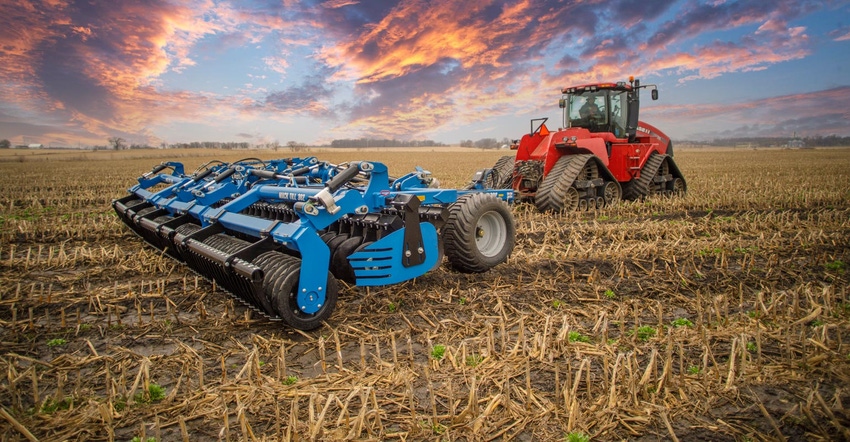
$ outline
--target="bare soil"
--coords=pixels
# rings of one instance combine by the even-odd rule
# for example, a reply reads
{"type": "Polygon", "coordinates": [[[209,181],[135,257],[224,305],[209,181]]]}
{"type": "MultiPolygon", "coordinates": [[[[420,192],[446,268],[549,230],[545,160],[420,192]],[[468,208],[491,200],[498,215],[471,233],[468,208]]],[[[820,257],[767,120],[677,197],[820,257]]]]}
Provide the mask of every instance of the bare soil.
{"type": "MultiPolygon", "coordinates": [[[[589,212],[544,216],[525,204],[516,205],[517,245],[510,261],[484,274],[466,276],[442,267],[413,281],[381,288],[342,287],[337,308],[324,328],[301,333],[255,314],[225,292],[144,243],[112,214],[109,202],[169,152],[68,158],[0,162],[0,440],[177,440],[560,440],[583,433],[595,440],[850,440],[850,300],[846,262],[850,262],[850,149],[805,151],[680,151],[675,158],[689,182],[689,195],[679,199],[652,199],[589,212]]],[[[422,153],[373,151],[318,154],[321,158],[382,160],[398,175],[420,163],[449,187],[461,186],[476,168],[489,167],[504,152],[422,153]]],[[[172,151],[192,168],[210,158],[172,151]]],[[[289,155],[251,152],[269,158],[289,155]]]]}

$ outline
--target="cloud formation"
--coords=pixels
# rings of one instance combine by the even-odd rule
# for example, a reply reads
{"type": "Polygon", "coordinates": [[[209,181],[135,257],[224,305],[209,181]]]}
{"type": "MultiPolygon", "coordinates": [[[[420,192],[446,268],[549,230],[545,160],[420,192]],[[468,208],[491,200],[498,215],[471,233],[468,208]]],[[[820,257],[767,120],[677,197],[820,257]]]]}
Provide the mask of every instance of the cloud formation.
{"type": "MultiPolygon", "coordinates": [[[[247,121],[282,122],[286,117],[319,119],[326,126],[325,137],[373,136],[407,138],[439,138],[443,132],[475,124],[491,127],[494,118],[551,111],[560,87],[587,82],[621,80],[632,74],[684,84],[773,69],[810,56],[824,40],[846,45],[847,27],[814,32],[800,19],[825,8],[848,16],[846,4],[808,0],[738,1],[645,0],[581,1],[485,0],[461,4],[448,0],[406,0],[386,2],[339,0],[299,2],[289,1],[152,0],[148,2],[92,2],[81,0],[36,0],[0,3],[0,137],[44,136],[95,143],[115,134],[131,140],[157,142],[159,126],[184,122],[198,125],[247,121]],[[217,87],[199,79],[218,76],[225,87],[217,87]],[[228,63],[219,59],[235,52],[240,59],[228,63]],[[26,126],[11,116],[32,117],[26,126]]],[[[252,130],[233,130],[238,139],[252,130]]],[[[184,142],[204,135],[189,132],[184,142]]],[[[290,140],[301,135],[278,135],[290,140]]]]}
{"type": "Polygon", "coordinates": [[[176,69],[194,64],[189,54],[194,43],[204,35],[215,31],[195,17],[192,7],[174,7],[169,3],[153,1],[143,4],[55,1],[37,2],[9,2],[0,7],[0,16],[4,17],[0,33],[0,62],[2,66],[0,88],[6,105],[32,112],[65,118],[71,125],[86,130],[91,136],[106,137],[110,132],[143,133],[147,125],[156,119],[157,108],[168,103],[178,104],[186,98],[187,92],[168,92],[157,89],[157,79],[171,67],[176,69]]]}
{"type": "Polygon", "coordinates": [[[795,133],[801,136],[814,135],[847,134],[850,120],[850,111],[845,104],[850,100],[850,85],[810,93],[784,95],[756,100],[682,106],[657,106],[650,110],[654,122],[658,121],[660,125],[672,126],[682,120],[702,121],[702,130],[693,131],[685,136],[690,139],[703,140],[730,137],[763,137],[789,136],[795,133]],[[705,129],[716,129],[709,132],[705,129]]]}

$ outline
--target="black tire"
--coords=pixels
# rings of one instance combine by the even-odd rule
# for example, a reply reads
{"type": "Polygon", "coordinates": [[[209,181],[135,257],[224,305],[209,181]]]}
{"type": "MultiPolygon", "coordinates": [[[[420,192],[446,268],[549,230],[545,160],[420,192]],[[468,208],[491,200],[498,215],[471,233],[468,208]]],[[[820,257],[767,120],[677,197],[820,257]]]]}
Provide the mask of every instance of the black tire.
{"type": "Polygon", "coordinates": [[[449,218],[442,230],[446,258],[452,268],[463,273],[481,273],[507,260],[515,245],[515,223],[510,210],[506,203],[493,195],[480,193],[473,193],[461,197],[449,207],[449,218]]]}
{"type": "Polygon", "coordinates": [[[578,172],[575,169],[577,165],[572,163],[578,158],[571,156],[561,156],[543,180],[535,197],[535,204],[539,211],[544,212],[570,212],[579,209],[579,196],[578,192],[572,185],[578,172]]]}
{"type": "Polygon", "coordinates": [[[333,258],[336,253],[336,249],[351,237],[348,233],[342,233],[328,240],[328,250],[331,256],[330,259],[332,260],[327,263],[331,266],[331,270],[338,279],[340,277],[336,273],[336,271],[333,266],[333,258]]]}
{"type": "Polygon", "coordinates": [[[266,252],[270,254],[267,259],[262,265],[265,274],[263,282],[263,290],[275,313],[280,317],[281,314],[276,305],[276,298],[277,288],[293,270],[297,271],[300,266],[299,260],[279,252],[266,252]]]}
{"type": "Polygon", "coordinates": [[[508,189],[512,187],[515,158],[514,156],[503,156],[497,160],[490,173],[483,184],[486,189],[508,189]]]}
{"type": "Polygon", "coordinates": [[[355,252],[362,245],[364,238],[361,236],[353,236],[344,241],[336,247],[331,258],[331,271],[335,277],[350,284],[355,284],[355,276],[354,271],[349,262],[348,257],[355,252]]]}
{"type": "Polygon", "coordinates": [[[327,278],[327,283],[324,291],[325,301],[316,313],[309,314],[302,311],[297,302],[297,294],[301,266],[297,266],[283,277],[279,284],[275,284],[274,304],[283,321],[290,326],[299,330],[307,331],[315,329],[321,326],[323,321],[330,317],[336,305],[338,293],[338,284],[332,274],[328,271],[327,278]]]}

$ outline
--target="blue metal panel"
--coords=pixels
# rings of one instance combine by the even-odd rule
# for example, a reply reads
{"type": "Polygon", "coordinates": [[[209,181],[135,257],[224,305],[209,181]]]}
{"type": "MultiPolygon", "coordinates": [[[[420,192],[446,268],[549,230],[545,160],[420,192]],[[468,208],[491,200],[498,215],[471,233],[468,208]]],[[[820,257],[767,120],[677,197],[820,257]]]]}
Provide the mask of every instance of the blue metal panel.
{"type": "Polygon", "coordinates": [[[229,230],[239,232],[259,239],[268,235],[273,228],[277,232],[283,232],[292,229],[285,236],[281,235],[279,239],[275,238],[277,243],[289,242],[289,237],[298,227],[293,223],[281,223],[277,221],[265,219],[237,213],[224,212],[217,218],[217,222],[221,223],[223,227],[229,230]]]}
{"type": "Polygon", "coordinates": [[[134,193],[142,199],[146,201],[149,201],[151,196],[154,195],[149,191],[143,188],[139,188],[132,193],[134,193]]]}
{"type": "Polygon", "coordinates": [[[193,207],[197,205],[195,201],[191,201],[187,202],[179,201],[173,199],[167,202],[164,206],[167,210],[173,214],[178,213],[186,213],[193,207]]]}
{"type": "Polygon", "coordinates": [[[405,281],[422,275],[434,268],[439,262],[438,234],[434,225],[424,221],[420,225],[425,252],[425,260],[420,264],[409,267],[403,266],[404,252],[404,228],[396,231],[360,251],[349,256],[348,260],[355,272],[357,286],[375,286],[392,284],[405,281]]]}
{"type": "Polygon", "coordinates": [[[408,191],[391,193],[391,196],[395,196],[395,194],[413,194],[418,196],[422,205],[447,205],[453,203],[457,200],[458,191],[454,189],[429,189],[419,189],[408,191]]]}

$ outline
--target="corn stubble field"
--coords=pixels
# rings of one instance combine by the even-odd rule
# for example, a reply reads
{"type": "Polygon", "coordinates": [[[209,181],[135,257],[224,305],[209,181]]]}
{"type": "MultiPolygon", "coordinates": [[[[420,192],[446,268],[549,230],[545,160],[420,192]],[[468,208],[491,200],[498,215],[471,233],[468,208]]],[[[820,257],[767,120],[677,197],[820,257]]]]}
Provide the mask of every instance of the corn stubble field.
{"type": "MultiPolygon", "coordinates": [[[[818,150],[682,150],[675,156],[689,183],[689,195],[680,199],[652,199],[589,212],[545,215],[524,204],[516,205],[517,245],[509,261],[484,275],[464,275],[440,268],[412,282],[380,288],[342,287],[338,305],[328,324],[312,333],[297,332],[254,315],[226,293],[145,244],[117,219],[110,206],[140,174],[163,159],[184,160],[189,171],[212,157],[232,161],[245,156],[282,157],[272,152],[154,151],[83,153],[5,153],[0,156],[0,376],[0,440],[291,440],[587,440],[803,440],[850,440],[850,301],[847,264],[850,260],[850,149],[818,150]]],[[[381,160],[398,176],[421,164],[449,187],[463,186],[475,170],[492,165],[503,152],[431,152],[425,149],[413,152],[363,151],[317,153],[325,161],[381,160]]]]}

